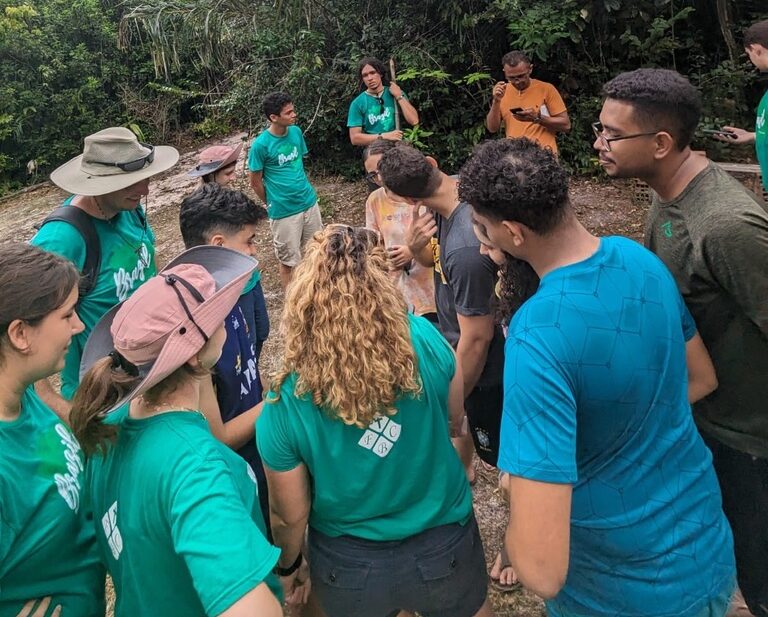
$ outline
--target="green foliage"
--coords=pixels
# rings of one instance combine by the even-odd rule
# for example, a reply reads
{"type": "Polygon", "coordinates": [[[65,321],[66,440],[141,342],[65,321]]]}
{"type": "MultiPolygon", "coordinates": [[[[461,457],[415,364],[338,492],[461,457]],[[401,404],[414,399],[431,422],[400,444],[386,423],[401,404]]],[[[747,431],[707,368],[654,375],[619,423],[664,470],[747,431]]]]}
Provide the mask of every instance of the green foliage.
{"type": "MultiPolygon", "coordinates": [[[[39,0],[0,0],[0,186],[25,181],[26,161],[36,159],[43,175],[80,150],[83,136],[112,124],[141,126],[147,140],[168,141],[179,129],[191,127],[196,135],[209,140],[234,129],[256,134],[266,126],[260,104],[266,93],[282,89],[292,94],[311,151],[314,168],[360,177],[359,150],[349,145],[346,117],[349,104],[359,91],[355,65],[367,54],[396,61],[399,81],[419,111],[420,125],[404,128],[405,139],[435,156],[446,171],[455,172],[478,142],[488,137],[483,124],[494,82],[503,78],[499,58],[510,49],[524,49],[534,59],[534,77],[556,84],[566,101],[574,128],[559,139],[562,160],[578,173],[596,170],[590,125],[599,114],[601,85],[618,72],[644,66],[670,67],[688,75],[704,94],[706,126],[729,124],[748,126],[759,95],[765,90],[733,41],[744,26],[766,15],[754,0],[727,1],[728,17],[719,13],[714,3],[691,0],[401,0],[379,3],[344,0],[39,0]]],[[[712,139],[698,139],[696,145],[718,153],[712,139]]]]}

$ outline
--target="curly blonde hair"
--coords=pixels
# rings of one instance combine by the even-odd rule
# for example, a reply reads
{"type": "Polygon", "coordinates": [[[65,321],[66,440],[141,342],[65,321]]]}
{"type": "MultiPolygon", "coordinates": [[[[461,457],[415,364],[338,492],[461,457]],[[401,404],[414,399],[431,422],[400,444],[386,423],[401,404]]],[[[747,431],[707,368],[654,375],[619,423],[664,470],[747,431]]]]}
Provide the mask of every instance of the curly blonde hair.
{"type": "Polygon", "coordinates": [[[379,235],[371,230],[340,225],[329,225],[308,244],[304,259],[296,268],[286,296],[281,326],[285,349],[282,364],[273,380],[272,389],[278,400],[281,386],[292,372],[297,374],[295,396],[311,393],[313,403],[346,424],[366,428],[377,414],[393,415],[397,411],[393,404],[400,396],[420,394],[421,389],[416,356],[412,345],[406,303],[388,274],[388,257],[379,235]]]}

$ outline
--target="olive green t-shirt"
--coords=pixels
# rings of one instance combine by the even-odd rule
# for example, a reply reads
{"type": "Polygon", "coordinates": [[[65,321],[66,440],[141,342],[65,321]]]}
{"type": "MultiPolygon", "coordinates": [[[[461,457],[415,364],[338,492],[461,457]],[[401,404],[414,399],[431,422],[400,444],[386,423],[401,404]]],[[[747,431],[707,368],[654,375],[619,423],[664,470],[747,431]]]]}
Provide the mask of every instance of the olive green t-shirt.
{"type": "Polygon", "coordinates": [[[729,447],[768,459],[768,213],[760,200],[714,163],[710,165],[699,173],[676,199],[663,203],[655,196],[649,213],[645,235],[646,246],[658,255],[672,272],[713,361],[719,383],[717,390],[693,406],[699,428],[712,435],[729,447]]]}
{"type": "Polygon", "coordinates": [[[86,485],[89,490],[101,554],[114,583],[116,596],[115,617],[215,616],[225,611],[252,589],[264,581],[280,600],[282,596],[281,586],[272,572],[280,551],[266,540],[264,522],[259,505],[256,479],[248,464],[232,450],[214,438],[203,415],[188,411],[176,411],[142,419],[126,418],[122,421],[117,441],[104,456],[92,456],[86,468],[86,485]]]}
{"type": "Polygon", "coordinates": [[[448,388],[455,371],[455,359],[449,344],[426,319],[410,315],[411,337],[424,390],[418,397],[402,396],[395,403],[397,414],[390,416],[379,416],[366,428],[347,425],[313,404],[309,395],[298,397],[294,394],[296,375],[292,375],[283,384],[276,402],[272,393],[268,394],[256,431],[258,448],[265,466],[277,471],[289,471],[304,462],[312,478],[313,494],[309,526],[329,536],[349,535],[375,541],[399,540],[436,526],[454,523],[466,523],[472,512],[471,492],[463,468],[449,438],[448,388]]]}

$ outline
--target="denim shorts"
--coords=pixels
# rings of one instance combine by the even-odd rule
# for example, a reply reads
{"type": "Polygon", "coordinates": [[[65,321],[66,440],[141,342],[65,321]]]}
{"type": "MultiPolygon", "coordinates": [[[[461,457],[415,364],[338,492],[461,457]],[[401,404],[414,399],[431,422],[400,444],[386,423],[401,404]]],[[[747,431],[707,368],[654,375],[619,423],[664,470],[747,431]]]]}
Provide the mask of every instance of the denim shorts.
{"type": "Polygon", "coordinates": [[[488,577],[482,544],[474,514],[466,525],[452,524],[435,527],[399,541],[372,541],[349,536],[331,537],[310,528],[308,541],[310,570],[313,590],[328,617],[394,617],[401,609],[418,612],[424,617],[472,617],[482,606],[486,598],[488,577]]]}

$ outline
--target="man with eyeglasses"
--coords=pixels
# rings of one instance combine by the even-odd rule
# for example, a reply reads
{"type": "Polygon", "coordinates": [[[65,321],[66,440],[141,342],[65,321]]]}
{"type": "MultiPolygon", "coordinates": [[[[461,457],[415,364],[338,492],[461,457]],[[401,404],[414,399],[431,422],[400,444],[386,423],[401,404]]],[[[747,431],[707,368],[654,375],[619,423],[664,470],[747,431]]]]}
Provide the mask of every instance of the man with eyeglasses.
{"type": "Polygon", "coordinates": [[[80,358],[86,341],[93,327],[104,314],[131,295],[139,285],[156,274],[154,236],[140,202],[149,193],[149,178],[173,167],[180,156],[175,148],[168,146],[156,146],[140,142],[133,132],[123,127],[111,127],[85,137],[83,153],[56,169],[51,175],[52,182],[72,195],[48,217],[30,243],[71,260],[83,274],[80,297],[76,310],[85,327],[83,332],[73,337],[65,358],[65,365],[61,374],[61,395],[46,380],[39,381],[35,387],[42,399],[64,419],[68,419],[71,399],[79,383],[80,358]]]}
{"type": "Polygon", "coordinates": [[[493,87],[491,106],[486,118],[487,131],[496,134],[503,122],[506,138],[526,137],[544,147],[550,148],[554,153],[558,152],[556,137],[558,133],[570,131],[571,125],[564,101],[557,90],[552,84],[531,78],[533,66],[526,54],[520,51],[512,51],[502,56],[502,67],[506,81],[497,82],[493,87]]]}
{"type": "Polygon", "coordinates": [[[723,508],[733,529],[739,586],[753,615],[768,617],[768,414],[766,410],[768,390],[768,213],[760,200],[716,164],[692,151],[690,145],[702,111],[699,92],[682,76],[671,70],[640,69],[617,76],[603,87],[604,101],[594,143],[601,165],[612,178],[640,178],[656,192],[646,222],[645,243],[670,269],[712,357],[719,384],[717,390],[693,406],[695,420],[711,452],[723,495],[723,508]]]}

